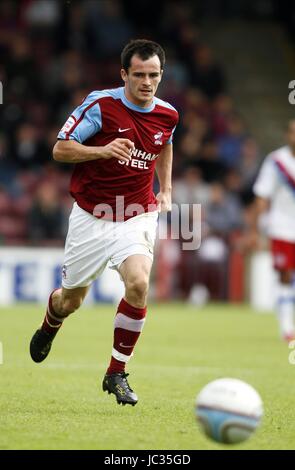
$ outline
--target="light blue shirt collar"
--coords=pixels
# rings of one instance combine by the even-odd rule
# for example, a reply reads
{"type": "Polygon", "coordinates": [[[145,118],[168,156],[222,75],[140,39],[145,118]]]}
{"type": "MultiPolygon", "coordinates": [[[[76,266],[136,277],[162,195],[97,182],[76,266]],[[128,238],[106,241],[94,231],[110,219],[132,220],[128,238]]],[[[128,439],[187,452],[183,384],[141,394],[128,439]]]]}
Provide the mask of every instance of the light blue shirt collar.
{"type": "Polygon", "coordinates": [[[120,98],[124,105],[129,108],[135,111],[137,111],[143,113],[147,113],[152,111],[155,107],[155,100],[154,98],[150,107],[144,108],[140,106],[136,105],[128,100],[126,97],[124,87],[121,87],[120,90],[120,98]]]}

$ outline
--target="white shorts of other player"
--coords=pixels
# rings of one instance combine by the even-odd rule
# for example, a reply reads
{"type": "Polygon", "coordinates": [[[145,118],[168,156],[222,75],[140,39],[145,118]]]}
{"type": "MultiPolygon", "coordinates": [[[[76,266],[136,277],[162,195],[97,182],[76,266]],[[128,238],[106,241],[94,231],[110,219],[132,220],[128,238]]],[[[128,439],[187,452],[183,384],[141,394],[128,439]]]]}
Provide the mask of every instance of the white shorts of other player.
{"type": "Polygon", "coordinates": [[[65,245],[65,251],[63,273],[62,286],[68,289],[72,289],[78,287],[86,287],[102,273],[109,262],[109,268],[118,270],[125,259],[132,255],[138,254],[142,254],[153,260],[154,243],[156,236],[158,217],[157,211],[140,214],[124,222],[116,222],[99,219],[80,208],[75,201],[69,220],[69,227],[65,245]]]}

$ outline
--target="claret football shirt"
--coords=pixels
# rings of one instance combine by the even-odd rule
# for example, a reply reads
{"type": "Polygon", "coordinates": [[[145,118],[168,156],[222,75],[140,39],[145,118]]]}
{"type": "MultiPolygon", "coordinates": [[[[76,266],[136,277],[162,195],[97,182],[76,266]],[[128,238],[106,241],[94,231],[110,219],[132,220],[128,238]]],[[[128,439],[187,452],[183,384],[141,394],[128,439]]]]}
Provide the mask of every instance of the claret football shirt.
{"type": "Polygon", "coordinates": [[[97,217],[104,217],[114,220],[126,220],[136,214],[132,212],[132,207],[143,207],[142,213],[156,209],[156,200],[153,190],[153,179],[156,162],[163,147],[172,142],[172,136],[178,120],[178,114],[174,107],[155,96],[150,107],[142,108],[128,101],[125,95],[124,86],[119,88],[99,91],[94,91],[87,96],[80,106],[75,109],[62,128],[58,135],[59,140],[75,140],[80,143],[89,146],[103,146],[118,138],[125,138],[130,140],[135,144],[131,155],[132,159],[128,162],[122,162],[115,158],[107,159],[101,159],[77,163],[74,169],[70,186],[70,192],[80,207],[97,217]],[[110,215],[100,208],[106,205],[112,209],[110,215]],[[120,207],[120,214],[118,214],[118,200],[120,207]]]}

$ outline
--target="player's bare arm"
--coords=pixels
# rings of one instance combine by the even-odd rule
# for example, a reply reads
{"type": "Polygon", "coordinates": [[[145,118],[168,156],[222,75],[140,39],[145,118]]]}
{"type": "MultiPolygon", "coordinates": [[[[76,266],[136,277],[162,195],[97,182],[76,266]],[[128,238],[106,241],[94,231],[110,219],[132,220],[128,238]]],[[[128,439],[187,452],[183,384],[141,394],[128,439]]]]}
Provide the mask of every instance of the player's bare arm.
{"type": "Polygon", "coordinates": [[[267,198],[265,198],[258,196],[255,198],[254,215],[254,225],[257,232],[258,234],[259,232],[259,220],[262,215],[269,211],[270,205],[270,200],[267,198]]]}
{"type": "Polygon", "coordinates": [[[157,174],[159,181],[160,186],[160,190],[156,197],[159,204],[159,208],[161,212],[166,212],[171,210],[171,202],[172,180],[172,172],[173,150],[173,144],[167,144],[163,149],[160,154],[157,160],[156,169],[157,174]]]}
{"type": "Polygon", "coordinates": [[[66,163],[77,163],[101,159],[107,159],[115,158],[121,161],[128,162],[131,158],[131,151],[134,147],[134,143],[128,139],[120,138],[116,138],[111,142],[104,146],[86,146],[74,140],[58,140],[53,149],[53,157],[55,161],[66,163]]]}
{"type": "Polygon", "coordinates": [[[265,212],[269,210],[270,203],[269,199],[260,197],[256,197],[255,201],[255,205],[256,213],[257,217],[258,217],[265,212]]]}
{"type": "Polygon", "coordinates": [[[245,239],[246,245],[253,250],[261,249],[264,245],[261,235],[262,230],[261,229],[261,216],[269,211],[270,203],[269,199],[264,197],[256,196],[254,203],[253,217],[252,218],[248,233],[246,234],[245,239]]]}

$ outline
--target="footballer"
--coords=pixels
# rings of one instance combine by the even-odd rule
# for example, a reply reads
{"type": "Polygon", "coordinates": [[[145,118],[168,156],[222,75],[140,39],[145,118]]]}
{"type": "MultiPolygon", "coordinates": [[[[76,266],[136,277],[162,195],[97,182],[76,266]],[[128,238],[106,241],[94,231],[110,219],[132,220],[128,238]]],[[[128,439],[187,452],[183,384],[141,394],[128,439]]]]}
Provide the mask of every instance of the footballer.
{"type": "Polygon", "coordinates": [[[258,215],[268,211],[267,222],[268,235],[271,241],[271,245],[273,265],[278,274],[278,283],[277,300],[276,305],[281,335],[286,342],[289,342],[295,338],[294,317],[294,308],[295,294],[292,280],[295,269],[295,120],[293,119],[288,123],[287,134],[287,145],[275,150],[268,155],[264,161],[254,186],[254,192],[256,196],[256,211],[258,215]]]}
{"type": "Polygon", "coordinates": [[[54,339],[64,320],[80,307],[93,281],[103,272],[107,265],[118,272],[125,285],[125,294],[118,305],[114,323],[114,334],[111,358],[102,383],[103,390],[115,395],[118,403],[135,405],[139,399],[128,383],[125,367],[132,355],[137,341],[143,329],[147,312],[147,295],[153,258],[153,251],[159,212],[171,210],[172,136],[179,117],[174,107],[155,96],[163,74],[165,55],[163,48],[156,42],[143,39],[129,41],[121,53],[121,77],[125,86],[91,92],[69,117],[60,132],[53,150],[53,158],[58,162],[74,164],[70,187],[70,193],[74,199],[65,246],[64,261],[62,272],[62,286],[50,293],[46,314],[42,324],[33,336],[30,345],[30,353],[33,361],[40,363],[48,356],[54,339]],[[155,170],[159,181],[159,192],[156,197],[153,192],[153,182],[155,170]]]}

